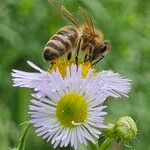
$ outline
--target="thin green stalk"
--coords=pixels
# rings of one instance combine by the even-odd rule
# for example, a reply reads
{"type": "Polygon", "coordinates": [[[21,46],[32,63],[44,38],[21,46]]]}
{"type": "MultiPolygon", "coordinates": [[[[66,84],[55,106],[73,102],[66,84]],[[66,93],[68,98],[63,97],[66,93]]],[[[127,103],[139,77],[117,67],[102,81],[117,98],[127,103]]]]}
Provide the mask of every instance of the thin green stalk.
{"type": "Polygon", "coordinates": [[[99,150],[98,142],[98,140],[96,144],[90,143],[89,145],[91,150],[99,150]]]}
{"type": "Polygon", "coordinates": [[[21,138],[19,143],[18,150],[25,150],[25,145],[27,137],[28,132],[31,126],[31,124],[29,122],[26,126],[25,130],[21,138]]]}
{"type": "Polygon", "coordinates": [[[115,139],[111,138],[106,138],[105,140],[100,147],[99,150],[107,150],[107,149],[113,141],[115,139]]]}

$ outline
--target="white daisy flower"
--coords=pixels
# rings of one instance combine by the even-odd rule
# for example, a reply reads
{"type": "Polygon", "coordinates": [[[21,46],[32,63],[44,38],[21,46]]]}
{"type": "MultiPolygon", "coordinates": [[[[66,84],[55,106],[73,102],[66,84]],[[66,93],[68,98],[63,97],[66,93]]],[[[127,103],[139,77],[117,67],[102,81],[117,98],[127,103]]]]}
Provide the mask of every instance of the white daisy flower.
{"type": "Polygon", "coordinates": [[[49,73],[44,71],[30,62],[27,63],[34,68],[40,72],[38,73],[31,73],[15,70],[13,70],[12,77],[13,75],[14,86],[33,88],[35,92],[31,101],[32,104],[30,105],[29,112],[31,119],[30,121],[36,129],[37,136],[42,136],[42,138],[47,140],[54,144],[54,148],[58,146],[63,147],[70,145],[76,149],[78,148],[79,143],[87,145],[88,141],[95,143],[96,139],[98,139],[101,132],[99,131],[101,128],[105,128],[103,117],[106,113],[103,109],[107,106],[102,106],[103,102],[110,96],[115,98],[124,95],[126,96],[130,89],[129,79],[126,79],[120,75],[116,74],[111,71],[104,71],[96,74],[92,68],[89,69],[85,75],[84,69],[84,65],[80,65],[78,69],[75,63],[67,67],[65,76],[61,74],[58,68],[49,73]]]}

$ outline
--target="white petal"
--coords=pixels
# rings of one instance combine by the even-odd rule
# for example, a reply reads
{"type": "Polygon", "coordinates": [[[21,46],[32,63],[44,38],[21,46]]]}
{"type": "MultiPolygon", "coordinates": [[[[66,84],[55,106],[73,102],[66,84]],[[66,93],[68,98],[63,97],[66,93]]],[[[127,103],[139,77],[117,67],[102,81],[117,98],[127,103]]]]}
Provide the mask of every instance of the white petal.
{"type": "Polygon", "coordinates": [[[104,89],[102,90],[106,92],[110,95],[109,96],[115,97],[116,98],[122,96],[120,95],[127,96],[127,94],[129,91],[131,86],[130,81],[132,80],[128,80],[130,79],[124,77],[117,73],[113,73],[112,71],[105,71],[98,73],[99,84],[100,89],[104,89]]]}
{"type": "Polygon", "coordinates": [[[44,71],[40,68],[31,62],[29,61],[27,61],[28,64],[35,69],[41,72],[41,73],[45,73],[45,71],[44,71]]]}
{"type": "Polygon", "coordinates": [[[69,143],[71,141],[72,129],[70,129],[68,136],[66,140],[66,142],[64,146],[66,147],[69,143]]]}

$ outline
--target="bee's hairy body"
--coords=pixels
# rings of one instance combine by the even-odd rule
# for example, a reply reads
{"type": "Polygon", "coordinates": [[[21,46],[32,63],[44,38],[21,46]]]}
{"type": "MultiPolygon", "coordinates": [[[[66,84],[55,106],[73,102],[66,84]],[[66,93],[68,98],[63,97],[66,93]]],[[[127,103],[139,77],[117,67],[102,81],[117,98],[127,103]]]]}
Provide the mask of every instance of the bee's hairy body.
{"type": "Polygon", "coordinates": [[[92,45],[96,49],[103,40],[103,36],[101,32],[95,29],[95,31],[98,33],[93,37],[88,30],[85,25],[81,25],[80,28],[78,28],[71,26],[67,26],[63,28],[62,28],[53,36],[50,39],[47,43],[44,49],[44,57],[46,61],[52,61],[52,62],[69,52],[71,51],[69,50],[77,49],[78,43],[81,38],[82,38],[82,42],[80,46],[80,51],[83,52],[89,53],[88,52],[89,45],[92,45]]]}
{"type": "Polygon", "coordinates": [[[57,59],[67,54],[67,60],[69,61],[71,58],[71,53],[73,49],[77,51],[76,52],[75,57],[74,55],[76,65],[78,66],[79,55],[84,52],[84,62],[89,61],[92,65],[95,64],[105,57],[104,56],[108,53],[108,52],[110,48],[110,42],[103,39],[103,35],[101,31],[94,28],[92,20],[87,11],[80,7],[78,7],[79,10],[83,17],[85,23],[81,24],[75,16],[62,5],[53,1],[54,0],[49,0],[50,5],[52,6],[64,17],[73,25],[71,26],[66,26],[58,31],[47,43],[44,49],[44,57],[46,61],[50,61],[52,66],[56,59],[57,59]]]}

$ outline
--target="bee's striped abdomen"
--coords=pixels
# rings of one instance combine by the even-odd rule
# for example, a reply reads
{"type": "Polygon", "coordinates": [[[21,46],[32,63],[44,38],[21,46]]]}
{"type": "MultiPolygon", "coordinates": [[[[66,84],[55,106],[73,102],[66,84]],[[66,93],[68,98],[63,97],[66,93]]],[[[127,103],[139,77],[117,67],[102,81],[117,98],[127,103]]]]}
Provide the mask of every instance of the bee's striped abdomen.
{"type": "Polygon", "coordinates": [[[49,40],[44,49],[44,56],[45,60],[50,61],[52,61],[68,52],[71,48],[74,48],[77,42],[78,38],[78,34],[76,30],[72,28],[68,28],[66,29],[62,29],[60,30],[49,40]]]}

